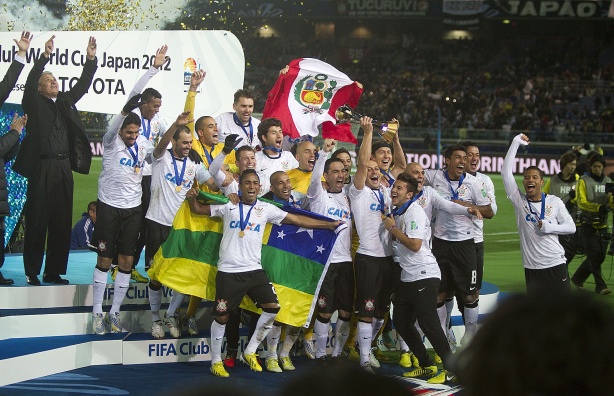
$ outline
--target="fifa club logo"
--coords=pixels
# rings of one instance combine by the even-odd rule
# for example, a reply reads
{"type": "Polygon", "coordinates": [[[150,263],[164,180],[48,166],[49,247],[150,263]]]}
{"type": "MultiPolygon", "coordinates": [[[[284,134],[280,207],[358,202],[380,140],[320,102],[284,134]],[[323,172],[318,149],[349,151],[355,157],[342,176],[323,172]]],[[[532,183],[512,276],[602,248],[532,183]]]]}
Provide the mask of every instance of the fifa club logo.
{"type": "Polygon", "coordinates": [[[418,202],[419,206],[422,206],[420,207],[425,208],[427,205],[427,200],[425,196],[423,196],[419,198],[417,202],[418,202]]]}
{"type": "Polygon", "coordinates": [[[328,81],[328,75],[321,73],[314,76],[309,75],[298,81],[294,88],[294,98],[300,105],[304,107],[303,114],[313,113],[322,114],[330,108],[330,102],[333,96],[333,91],[337,84],[334,80],[328,81]]]}
{"type": "Polygon", "coordinates": [[[468,190],[466,186],[465,185],[461,185],[458,189],[457,192],[459,197],[462,197],[460,198],[467,196],[468,192],[468,190]]]}
{"type": "MultiPolygon", "coordinates": [[[[184,76],[184,92],[187,92],[190,86],[191,78],[192,74],[200,68],[199,60],[195,60],[194,58],[186,58],[183,64],[184,76]]],[[[200,85],[197,92],[201,92],[200,85]]]]}
{"type": "Polygon", "coordinates": [[[254,207],[254,212],[255,216],[259,218],[262,217],[264,207],[254,207]]]}
{"type": "Polygon", "coordinates": [[[545,209],[545,216],[548,217],[552,215],[553,209],[552,205],[547,205],[545,209]]]}

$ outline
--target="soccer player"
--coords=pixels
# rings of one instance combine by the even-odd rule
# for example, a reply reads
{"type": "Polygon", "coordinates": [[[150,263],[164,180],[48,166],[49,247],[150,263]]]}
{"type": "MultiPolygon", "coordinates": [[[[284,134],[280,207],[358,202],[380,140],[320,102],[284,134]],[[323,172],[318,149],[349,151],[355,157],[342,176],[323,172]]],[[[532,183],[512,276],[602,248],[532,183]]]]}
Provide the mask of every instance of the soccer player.
{"type": "Polygon", "coordinates": [[[296,152],[295,157],[298,162],[298,167],[285,171],[290,179],[293,191],[292,195],[298,205],[305,209],[307,206],[303,206],[303,202],[307,205],[306,195],[311,178],[311,174],[315,165],[317,149],[313,143],[309,141],[302,141],[296,147],[296,152]]]}
{"type": "Polygon", "coordinates": [[[211,326],[211,346],[212,360],[211,371],[215,376],[225,377],[229,376],[221,359],[222,340],[230,311],[237,309],[241,301],[246,293],[253,300],[258,302],[263,311],[257,324],[256,330],[243,354],[244,359],[255,372],[263,371],[256,358],[256,350],[272,327],[276,315],[280,308],[275,292],[260,264],[262,244],[266,222],[277,224],[293,224],[307,228],[320,228],[335,229],[343,222],[316,220],[303,216],[290,214],[270,204],[257,200],[257,195],[260,189],[260,183],[257,173],[253,170],[244,170],[239,179],[241,195],[239,204],[228,203],[223,205],[203,205],[194,199],[190,199],[190,206],[193,213],[223,218],[224,227],[217,267],[215,305],[213,311],[214,320],[211,326]]]}
{"type": "Polygon", "coordinates": [[[583,240],[586,252],[586,258],[578,268],[571,279],[575,286],[581,289],[587,278],[592,274],[595,281],[595,292],[602,295],[606,295],[611,293],[602,275],[601,267],[605,258],[609,240],[607,233],[608,228],[607,224],[609,213],[613,207],[612,191],[608,191],[607,185],[613,181],[603,173],[607,162],[602,155],[596,154],[589,161],[588,174],[581,176],[578,182],[577,195],[577,201],[579,216],[582,222],[581,228],[583,240]]]}
{"type": "Polygon", "coordinates": [[[119,270],[114,283],[114,295],[111,309],[105,319],[110,323],[112,333],[121,333],[120,308],[129,286],[134,256],[133,255],[141,225],[142,172],[146,159],[150,160],[153,149],[151,142],[139,133],[141,122],[139,116],[130,110],[138,98],[132,97],[121,112],[112,120],[103,138],[104,150],[102,169],[98,182],[97,221],[92,241],[97,248],[98,257],[93,277],[93,307],[92,324],[94,332],[100,336],[106,333],[102,304],[107,277],[113,257],[117,253],[119,270]]]}
{"type": "Polygon", "coordinates": [[[293,155],[288,151],[282,150],[283,135],[282,130],[282,124],[280,120],[273,118],[268,118],[263,120],[258,126],[258,137],[262,145],[262,150],[256,153],[257,172],[262,182],[259,196],[266,194],[270,189],[270,175],[276,171],[288,171],[299,166],[299,163],[293,155]]]}
{"type": "MultiPolygon", "coordinates": [[[[192,132],[185,126],[192,121],[188,120],[189,113],[185,112],[180,115],[175,123],[166,131],[153,151],[152,178],[151,190],[152,196],[146,216],[147,235],[146,256],[153,258],[161,245],[168,238],[175,215],[195,181],[214,190],[217,188],[210,174],[201,162],[196,162],[189,158],[193,139],[192,132]],[[171,143],[171,150],[165,148],[171,143]]],[[[149,282],[149,298],[152,315],[151,335],[158,340],[164,338],[165,334],[160,316],[162,284],[152,277],[149,282]]],[[[176,317],[175,312],[182,302],[184,297],[181,293],[174,291],[169,307],[164,317],[164,323],[169,329],[172,337],[177,338],[181,335],[181,329],[176,317]]]]}
{"type": "MultiPolygon", "coordinates": [[[[362,117],[360,121],[364,134],[359,151],[357,169],[348,192],[359,240],[354,262],[354,268],[356,287],[356,309],[358,313],[357,333],[361,365],[365,370],[373,372],[372,367],[379,368],[379,362],[372,355],[371,344],[378,334],[388,310],[394,282],[393,275],[392,245],[389,234],[380,219],[390,213],[390,200],[389,189],[382,187],[378,163],[371,159],[371,151],[373,130],[372,119],[368,117],[362,117]]],[[[338,315],[337,327],[345,330],[335,342],[344,344],[348,335],[350,316],[346,317],[338,315]]]]}
{"type": "MultiPolygon", "coordinates": [[[[474,239],[475,231],[472,219],[465,216],[453,215],[445,211],[436,210],[432,215],[433,237],[432,250],[440,267],[442,274],[438,303],[443,303],[446,297],[451,298],[456,293],[460,296],[464,304],[466,341],[468,342],[476,332],[479,309],[478,304],[479,300],[477,292],[477,259],[474,239]]],[[[467,155],[465,146],[456,145],[448,147],[445,151],[445,167],[441,170],[426,170],[425,175],[425,184],[433,187],[439,195],[448,200],[466,202],[476,206],[480,211],[483,217],[490,218],[494,215],[485,189],[477,178],[465,172],[467,155]]]]}
{"type": "MultiPolygon", "coordinates": [[[[353,308],[354,286],[354,277],[350,250],[351,246],[351,226],[340,231],[329,259],[328,269],[322,282],[316,304],[318,311],[313,329],[316,336],[316,360],[319,365],[326,364],[327,360],[326,346],[330,319],[333,313],[337,310],[340,318],[350,318],[353,308]]],[[[316,213],[347,222],[351,221],[351,214],[349,202],[344,189],[346,175],[344,165],[340,159],[327,159],[327,155],[334,147],[335,141],[331,139],[325,139],[323,148],[319,153],[312,175],[307,195],[309,200],[310,210],[316,213]],[[321,179],[323,175],[328,189],[323,188],[321,179]]],[[[344,343],[339,341],[349,330],[349,322],[341,319],[335,328],[335,337],[337,341],[332,353],[332,357],[338,357],[342,350],[344,343]]]]}
{"type": "Polygon", "coordinates": [[[513,171],[514,160],[519,146],[530,144],[527,135],[519,134],[514,138],[506,155],[502,169],[502,175],[506,194],[514,206],[520,239],[520,245],[525,273],[527,292],[531,294],[569,291],[570,283],[565,260],[565,252],[558,239],[557,235],[574,233],[576,228],[573,221],[561,199],[553,195],[547,195],[541,191],[544,183],[543,173],[538,167],[530,166],[524,172],[523,185],[525,193],[520,191],[514,178],[513,171]]]}
{"type": "MultiPolygon", "coordinates": [[[[386,141],[381,141],[375,142],[372,146],[372,158],[377,164],[381,173],[382,181],[382,185],[389,188],[392,186],[397,175],[404,171],[406,164],[406,158],[399,140],[399,136],[395,132],[392,142],[393,146],[392,149],[386,141]]],[[[393,118],[392,122],[397,122],[397,120],[393,118]]]]}
{"type": "Polygon", "coordinates": [[[443,329],[440,325],[437,310],[437,297],[441,274],[435,258],[430,250],[431,231],[430,222],[425,213],[412,198],[418,194],[418,181],[403,172],[397,178],[392,188],[391,194],[392,204],[395,208],[390,217],[384,217],[382,225],[394,237],[394,247],[401,269],[400,283],[395,290],[393,317],[397,330],[416,356],[420,366],[403,375],[409,377],[416,377],[434,374],[427,382],[442,383],[454,380],[456,376],[449,371],[450,348],[443,329]],[[438,355],[442,358],[444,370],[437,374],[437,368],[428,355],[419,333],[414,325],[416,319],[438,355]]]}
{"type": "Polygon", "coordinates": [[[248,145],[256,150],[260,150],[262,145],[256,132],[261,120],[252,117],[254,106],[254,93],[246,89],[239,89],[234,93],[233,112],[226,112],[222,113],[215,118],[219,131],[219,139],[224,140],[229,135],[236,134],[242,138],[241,145],[248,145]]]}
{"type": "MultiPolygon", "coordinates": [[[[577,156],[572,152],[567,152],[560,157],[560,165],[561,171],[547,180],[542,190],[543,192],[557,196],[562,200],[573,219],[577,221],[576,186],[579,176],[575,171],[577,166],[577,156]]],[[[582,247],[583,242],[580,239],[578,232],[570,235],[559,235],[559,241],[565,250],[566,264],[568,265],[582,247]]],[[[581,224],[576,223],[577,227],[581,224]]]]}

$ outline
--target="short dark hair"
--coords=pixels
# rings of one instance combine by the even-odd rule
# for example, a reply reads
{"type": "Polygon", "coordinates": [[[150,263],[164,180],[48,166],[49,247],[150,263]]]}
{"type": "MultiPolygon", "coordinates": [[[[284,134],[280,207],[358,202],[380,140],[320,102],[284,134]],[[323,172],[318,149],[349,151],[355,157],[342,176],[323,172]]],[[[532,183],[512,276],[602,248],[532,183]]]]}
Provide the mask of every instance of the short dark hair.
{"type": "Polygon", "coordinates": [[[528,169],[527,167],[523,173],[524,174],[529,171],[534,170],[538,171],[539,174],[541,179],[544,179],[545,175],[544,171],[542,171],[539,167],[535,166],[529,166],[528,169]]]}
{"type": "Polygon", "coordinates": [[[262,120],[257,129],[257,135],[262,143],[264,139],[261,136],[265,136],[268,132],[270,128],[276,126],[281,128],[282,124],[280,120],[275,118],[267,118],[262,120]]]}
{"type": "Polygon", "coordinates": [[[97,206],[97,201],[91,201],[88,205],[87,210],[88,212],[94,210],[96,210],[97,206]]]}
{"type": "Polygon", "coordinates": [[[198,118],[195,123],[195,130],[196,132],[204,127],[205,119],[209,118],[214,119],[214,117],[210,116],[202,116],[198,118]]]}
{"type": "Polygon", "coordinates": [[[397,177],[395,182],[399,181],[404,182],[407,184],[407,189],[415,195],[418,191],[418,182],[414,177],[409,175],[409,174],[402,172],[397,177]]]}
{"type": "Polygon", "coordinates": [[[346,153],[351,159],[351,155],[350,153],[346,148],[342,147],[332,153],[331,158],[338,158],[338,155],[342,153],[346,153]]]}
{"type": "Polygon", "coordinates": [[[245,177],[252,174],[256,176],[260,182],[260,179],[257,173],[254,169],[247,169],[243,171],[239,177],[239,184],[241,184],[245,177]]]}
{"type": "Polygon", "coordinates": [[[467,149],[469,147],[479,147],[475,142],[468,140],[467,140],[459,144],[463,146],[467,149]]]}
{"type": "Polygon", "coordinates": [[[444,158],[449,159],[451,158],[453,152],[456,151],[462,151],[466,153],[467,151],[466,146],[456,144],[458,145],[452,145],[447,147],[444,152],[444,158]]]}
{"type": "Polygon", "coordinates": [[[371,148],[372,155],[376,155],[375,154],[377,151],[378,150],[385,147],[386,148],[390,148],[388,149],[392,150],[391,146],[387,142],[383,140],[378,140],[380,141],[373,142],[372,145],[372,150],[371,148]]]}
{"type": "Polygon", "coordinates": [[[570,163],[574,161],[577,161],[577,157],[574,153],[570,151],[563,154],[560,159],[560,165],[561,169],[565,167],[570,163]]]}
{"type": "Polygon", "coordinates": [[[244,145],[236,149],[235,156],[235,157],[238,161],[240,157],[242,152],[247,151],[251,151],[249,152],[255,153],[255,152],[254,148],[248,145],[244,145]]]}
{"type": "Polygon", "coordinates": [[[245,98],[254,100],[256,95],[255,94],[252,90],[246,89],[238,89],[234,94],[234,104],[237,104],[242,97],[245,98]]]}
{"type": "Polygon", "coordinates": [[[176,130],[173,135],[173,140],[178,141],[179,139],[180,134],[183,132],[187,133],[191,135],[191,133],[190,129],[186,126],[178,126],[176,130]]]}
{"type": "Polygon", "coordinates": [[[592,156],[588,162],[590,167],[596,163],[597,162],[599,162],[603,165],[604,169],[606,166],[606,162],[605,157],[599,154],[594,154],[596,155],[592,156]]]}
{"type": "Polygon", "coordinates": [[[125,128],[129,125],[136,125],[140,128],[142,124],[141,123],[141,119],[136,113],[132,112],[130,112],[126,117],[123,122],[120,128],[120,130],[125,128]]]}
{"type": "Polygon", "coordinates": [[[160,92],[153,88],[146,88],[142,93],[141,98],[143,102],[148,102],[152,100],[153,99],[162,99],[162,94],[161,96],[160,92]]]}
{"type": "Polygon", "coordinates": [[[331,165],[332,164],[336,162],[343,164],[343,162],[338,158],[330,158],[325,161],[324,170],[324,171],[322,172],[327,173],[331,165]]]}

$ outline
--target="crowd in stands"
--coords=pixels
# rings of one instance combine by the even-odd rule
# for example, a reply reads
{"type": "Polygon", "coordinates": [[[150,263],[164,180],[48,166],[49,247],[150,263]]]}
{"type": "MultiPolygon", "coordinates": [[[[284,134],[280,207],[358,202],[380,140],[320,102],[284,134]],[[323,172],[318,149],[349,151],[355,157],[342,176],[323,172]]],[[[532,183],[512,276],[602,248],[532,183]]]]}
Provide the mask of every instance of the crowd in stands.
{"type": "Polygon", "coordinates": [[[614,66],[614,58],[608,60],[608,53],[614,52],[613,43],[605,37],[583,38],[570,32],[556,37],[503,40],[442,40],[436,37],[420,36],[403,36],[398,39],[295,40],[282,38],[248,38],[244,40],[246,66],[245,87],[261,92],[255,106],[257,112],[263,108],[267,93],[274,83],[280,69],[291,60],[301,57],[314,57],[328,62],[364,85],[365,89],[357,110],[378,119],[398,118],[406,126],[417,128],[437,128],[439,107],[442,129],[454,132],[461,128],[469,130],[490,129],[524,131],[535,141],[567,141],[595,143],[614,142],[614,106],[612,102],[614,66]],[[347,56],[349,50],[363,58],[356,60],[347,56]]]}

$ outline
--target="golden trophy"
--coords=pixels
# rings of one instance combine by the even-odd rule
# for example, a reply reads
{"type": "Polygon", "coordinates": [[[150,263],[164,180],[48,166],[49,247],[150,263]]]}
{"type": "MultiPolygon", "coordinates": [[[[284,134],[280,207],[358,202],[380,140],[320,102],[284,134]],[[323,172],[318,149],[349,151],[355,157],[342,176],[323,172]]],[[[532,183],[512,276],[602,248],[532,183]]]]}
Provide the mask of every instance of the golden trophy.
{"type": "MultiPolygon", "coordinates": [[[[360,123],[360,119],[364,116],[354,110],[346,104],[339,107],[336,111],[335,116],[337,124],[344,123],[360,123]]],[[[378,130],[378,134],[388,143],[391,143],[398,130],[399,123],[390,121],[384,122],[373,120],[372,123],[376,128],[381,130],[381,134],[378,130]]]]}

